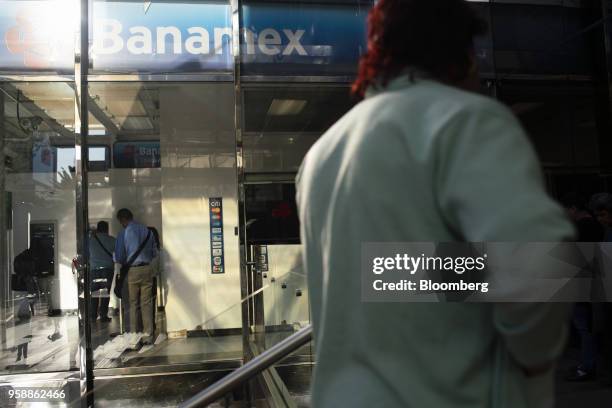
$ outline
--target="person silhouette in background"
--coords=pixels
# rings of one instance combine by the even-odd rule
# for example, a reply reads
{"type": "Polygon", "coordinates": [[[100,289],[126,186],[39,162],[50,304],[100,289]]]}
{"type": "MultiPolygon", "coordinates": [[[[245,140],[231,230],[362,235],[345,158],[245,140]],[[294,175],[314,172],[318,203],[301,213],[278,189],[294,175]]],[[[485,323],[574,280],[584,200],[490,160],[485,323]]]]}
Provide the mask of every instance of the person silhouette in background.
{"type": "Polygon", "coordinates": [[[601,286],[600,292],[604,296],[601,303],[603,319],[603,334],[601,344],[603,360],[603,364],[599,373],[603,378],[603,382],[612,386],[612,243],[612,194],[608,193],[599,193],[592,196],[590,201],[589,206],[604,229],[604,236],[600,248],[602,255],[601,273],[599,282],[601,286]]]}
{"type": "MultiPolygon", "coordinates": [[[[595,378],[596,359],[597,353],[594,329],[593,308],[591,303],[587,302],[579,302],[574,305],[572,322],[580,338],[580,361],[577,366],[570,368],[570,371],[566,377],[567,381],[586,381],[595,378]]],[[[561,201],[577,230],[577,242],[600,242],[603,237],[603,228],[588,210],[586,198],[580,194],[575,192],[570,192],[563,197],[561,201]]]]}
{"type": "Polygon", "coordinates": [[[29,343],[32,341],[32,316],[28,298],[21,300],[16,314],[17,322],[14,327],[15,345],[15,349],[17,353],[16,363],[23,362],[23,364],[27,365],[29,343]]]}
{"type": "Polygon", "coordinates": [[[91,318],[93,323],[99,316],[101,322],[110,322],[112,319],[108,315],[108,307],[110,299],[110,291],[114,274],[114,267],[113,252],[115,247],[116,239],[109,234],[109,224],[105,221],[101,221],[97,223],[96,231],[92,231],[90,235],[89,242],[91,277],[92,304],[91,309],[91,318]],[[105,292],[100,294],[99,291],[105,292]]]}
{"type": "Polygon", "coordinates": [[[608,193],[597,193],[591,199],[589,205],[595,214],[597,219],[605,230],[603,242],[612,242],[612,194],[608,193]]]}
{"type": "Polygon", "coordinates": [[[148,228],[151,232],[153,236],[156,250],[156,255],[151,262],[151,266],[153,279],[152,296],[152,305],[153,303],[152,312],[153,332],[157,331],[156,330],[156,313],[158,298],[157,300],[158,292],[158,285],[160,284],[162,263],[161,258],[161,246],[159,232],[155,227],[150,226],[146,228],[148,228]]]}
{"type": "Polygon", "coordinates": [[[151,263],[157,254],[157,250],[152,232],[144,225],[135,221],[132,212],[124,207],[117,212],[117,218],[123,229],[118,235],[115,248],[115,262],[124,266],[127,271],[127,285],[129,297],[129,305],[130,331],[137,333],[139,318],[142,319],[144,335],[143,344],[152,344],[153,328],[153,274],[151,263]]]}
{"type": "Polygon", "coordinates": [[[364,99],[335,124],[310,148],[299,170],[296,185],[305,267],[309,286],[317,363],[312,384],[312,405],[317,408],[340,407],[477,407],[548,408],[553,406],[554,363],[565,346],[570,306],[556,303],[406,303],[363,302],[361,298],[361,244],[369,242],[517,242],[571,240],[575,231],[562,208],[547,195],[536,154],[520,124],[506,107],[475,92],[479,83],[473,39],[486,31],[485,23],[475,15],[468,2],[461,0],[378,0],[368,16],[368,48],[361,60],[353,92],[364,99]]]}

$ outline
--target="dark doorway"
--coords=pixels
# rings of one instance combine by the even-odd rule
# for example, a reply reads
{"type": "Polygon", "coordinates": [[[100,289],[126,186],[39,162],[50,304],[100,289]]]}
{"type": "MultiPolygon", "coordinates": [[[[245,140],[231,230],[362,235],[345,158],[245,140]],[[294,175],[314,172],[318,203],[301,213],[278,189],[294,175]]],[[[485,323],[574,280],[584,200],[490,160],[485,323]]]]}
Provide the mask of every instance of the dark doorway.
{"type": "Polygon", "coordinates": [[[55,224],[51,223],[32,223],[30,226],[30,246],[34,254],[36,261],[36,273],[39,278],[43,278],[49,276],[53,276],[55,272],[55,224]]]}

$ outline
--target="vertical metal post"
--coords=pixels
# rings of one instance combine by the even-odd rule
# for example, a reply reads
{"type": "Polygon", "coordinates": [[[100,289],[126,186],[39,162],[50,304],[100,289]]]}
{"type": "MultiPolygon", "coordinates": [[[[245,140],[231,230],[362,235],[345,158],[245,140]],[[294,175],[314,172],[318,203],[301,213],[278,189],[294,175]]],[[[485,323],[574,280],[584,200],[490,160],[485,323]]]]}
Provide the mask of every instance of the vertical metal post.
{"type": "Polygon", "coordinates": [[[599,144],[599,155],[601,172],[609,174],[612,173],[612,157],[609,153],[612,149],[612,41],[612,23],[610,20],[612,9],[612,1],[608,0],[596,0],[594,3],[595,8],[593,20],[601,19],[602,25],[591,33],[591,42],[594,46],[595,78],[596,106],[596,121],[599,132],[598,142],[599,144]]]}
{"type": "Polygon", "coordinates": [[[235,109],[234,114],[235,136],[235,151],[237,190],[237,197],[239,217],[239,239],[240,273],[242,308],[242,332],[245,353],[248,348],[249,333],[248,316],[248,302],[244,301],[248,295],[248,269],[246,261],[246,227],[244,197],[244,174],[243,153],[241,99],[240,62],[240,55],[241,51],[240,42],[240,0],[230,0],[231,11],[232,15],[232,47],[234,70],[234,87],[235,109]]]}
{"type": "Polygon", "coordinates": [[[91,344],[90,314],[89,312],[91,295],[88,263],[89,259],[88,234],[88,111],[88,85],[87,78],[89,66],[89,28],[90,0],[80,0],[80,31],[75,54],[75,76],[76,88],[75,121],[75,131],[76,181],[75,185],[76,201],[76,214],[77,254],[78,266],[77,275],[79,298],[79,329],[80,385],[81,407],[93,407],[94,398],[93,389],[93,354],[91,344]]]}
{"type": "Polygon", "coordinates": [[[119,316],[120,330],[120,334],[124,334],[125,332],[123,316],[123,311],[122,300],[120,299],[118,300],[119,304],[119,316]]]}
{"type": "Polygon", "coordinates": [[[0,341],[2,345],[6,345],[6,320],[7,314],[6,312],[8,304],[6,296],[9,283],[10,271],[8,267],[7,250],[7,230],[6,185],[5,148],[4,94],[0,92],[0,341]]]}
{"type": "Polygon", "coordinates": [[[264,304],[264,294],[261,290],[263,286],[263,281],[262,270],[260,262],[261,251],[262,245],[252,245],[251,258],[253,264],[252,267],[253,293],[258,293],[253,298],[252,324],[254,328],[255,336],[255,342],[261,349],[265,349],[265,327],[264,304]]]}
{"type": "Polygon", "coordinates": [[[495,99],[499,99],[498,88],[500,85],[498,78],[498,74],[495,54],[496,48],[494,25],[493,9],[495,1],[493,0],[489,2],[489,27],[488,27],[491,39],[491,53],[493,72],[493,77],[490,90],[489,91],[490,96],[495,99]]]}
{"type": "MultiPolygon", "coordinates": [[[[239,221],[238,231],[239,239],[240,274],[241,304],[243,348],[243,358],[245,362],[250,359],[249,306],[248,296],[249,292],[249,281],[248,277],[249,269],[247,262],[246,219],[244,182],[244,167],[242,125],[242,105],[241,72],[241,0],[230,0],[230,4],[232,16],[232,47],[234,70],[234,89],[235,107],[234,114],[235,136],[235,158],[236,166],[237,198],[239,221]]],[[[252,406],[252,392],[248,381],[243,387],[244,399],[248,404],[252,406]]]]}

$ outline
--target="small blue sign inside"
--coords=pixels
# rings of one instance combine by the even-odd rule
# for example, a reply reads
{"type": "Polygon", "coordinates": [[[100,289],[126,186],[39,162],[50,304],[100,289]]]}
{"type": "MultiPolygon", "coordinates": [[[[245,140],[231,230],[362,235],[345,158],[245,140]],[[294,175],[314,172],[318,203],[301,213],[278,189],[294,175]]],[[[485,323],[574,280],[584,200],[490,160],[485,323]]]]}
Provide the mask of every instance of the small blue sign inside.
{"type": "Polygon", "coordinates": [[[221,274],[225,272],[224,267],[224,256],[223,233],[223,222],[222,197],[217,197],[215,198],[209,198],[210,229],[211,271],[214,274],[221,274]]]}
{"type": "Polygon", "coordinates": [[[141,142],[116,142],[113,147],[114,167],[117,168],[157,168],[161,167],[160,149],[160,145],[159,141],[145,141],[141,142]]]}

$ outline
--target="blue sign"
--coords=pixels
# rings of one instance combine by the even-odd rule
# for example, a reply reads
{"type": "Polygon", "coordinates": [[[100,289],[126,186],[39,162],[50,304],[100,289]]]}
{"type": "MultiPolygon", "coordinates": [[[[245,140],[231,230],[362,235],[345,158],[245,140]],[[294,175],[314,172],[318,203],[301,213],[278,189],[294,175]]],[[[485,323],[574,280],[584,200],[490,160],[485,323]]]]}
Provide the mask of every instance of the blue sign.
{"type": "MultiPolygon", "coordinates": [[[[152,2],[148,7],[142,2],[93,1],[91,47],[92,72],[105,73],[125,72],[140,73],[231,72],[233,63],[231,7],[227,3],[175,2],[152,2]]],[[[309,75],[354,73],[358,60],[366,45],[365,22],[368,8],[358,5],[288,5],[266,3],[242,6],[241,50],[244,74],[305,74],[309,75]]],[[[79,18],[75,0],[0,0],[0,71],[41,71],[72,72],[79,18]]]]}
{"type": "Polygon", "coordinates": [[[243,63],[242,72],[245,75],[267,74],[272,75],[350,75],[356,72],[358,60],[367,49],[366,20],[369,8],[362,5],[303,5],[254,4],[242,6],[242,14],[241,59],[243,63]]]}
{"type": "Polygon", "coordinates": [[[224,252],[223,229],[222,198],[218,197],[216,198],[209,198],[210,228],[210,239],[211,261],[211,272],[214,274],[221,274],[225,272],[224,267],[224,252]]]}
{"type": "Polygon", "coordinates": [[[159,141],[152,141],[148,142],[116,142],[113,147],[113,160],[115,168],[157,168],[161,167],[160,149],[160,145],[159,141]]]}
{"type": "Polygon", "coordinates": [[[188,2],[184,3],[169,2],[165,3],[154,2],[147,8],[140,2],[93,2],[93,43],[91,54],[94,71],[169,72],[227,71],[232,69],[233,59],[231,49],[232,30],[231,25],[231,10],[229,4],[188,2]]]}

